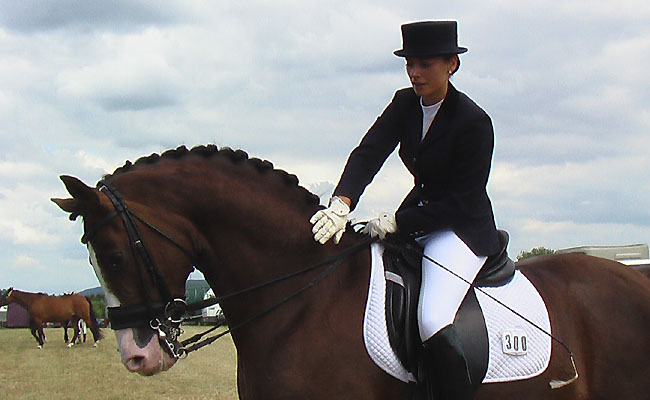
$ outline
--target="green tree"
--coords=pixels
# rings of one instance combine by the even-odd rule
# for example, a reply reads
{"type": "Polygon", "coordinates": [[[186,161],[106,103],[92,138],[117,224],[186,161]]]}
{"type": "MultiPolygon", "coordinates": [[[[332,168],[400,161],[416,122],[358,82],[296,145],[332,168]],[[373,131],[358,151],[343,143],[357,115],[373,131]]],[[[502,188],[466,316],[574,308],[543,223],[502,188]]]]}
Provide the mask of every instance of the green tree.
{"type": "Polygon", "coordinates": [[[104,296],[100,294],[95,294],[97,295],[92,295],[88,297],[90,298],[93,308],[93,310],[95,314],[98,319],[105,318],[106,316],[106,304],[104,296]]]}
{"type": "Polygon", "coordinates": [[[537,247],[535,248],[534,248],[529,251],[524,251],[522,250],[517,257],[517,261],[520,261],[524,259],[536,256],[548,254],[554,254],[555,250],[550,249],[543,247],[537,247]]]}

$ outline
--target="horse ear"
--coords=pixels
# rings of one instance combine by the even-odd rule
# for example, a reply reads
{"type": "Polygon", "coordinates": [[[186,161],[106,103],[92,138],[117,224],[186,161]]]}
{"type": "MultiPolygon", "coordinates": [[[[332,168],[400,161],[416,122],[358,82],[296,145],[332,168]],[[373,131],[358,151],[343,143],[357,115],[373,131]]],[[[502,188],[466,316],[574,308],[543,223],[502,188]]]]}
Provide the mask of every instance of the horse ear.
{"type": "Polygon", "coordinates": [[[99,198],[96,191],[88,186],[77,178],[71,176],[63,175],[60,177],[69,193],[74,197],[72,198],[64,199],[54,198],[50,199],[64,211],[71,213],[70,219],[73,220],[81,213],[82,209],[86,209],[99,204],[99,198]]]}
{"type": "Polygon", "coordinates": [[[76,199],[72,198],[63,199],[59,198],[51,198],[50,200],[56,204],[64,211],[71,213],[75,211],[79,202],[76,199]]]}

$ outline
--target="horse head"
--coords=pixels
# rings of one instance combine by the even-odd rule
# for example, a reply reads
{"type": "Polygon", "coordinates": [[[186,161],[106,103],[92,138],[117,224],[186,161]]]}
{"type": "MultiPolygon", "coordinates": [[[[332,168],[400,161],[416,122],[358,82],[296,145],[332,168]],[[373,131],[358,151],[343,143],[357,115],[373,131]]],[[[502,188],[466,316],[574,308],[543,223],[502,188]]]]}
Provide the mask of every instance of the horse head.
{"type": "MultiPolygon", "coordinates": [[[[87,246],[92,264],[98,279],[104,290],[112,326],[115,331],[122,361],[129,371],[149,375],[166,370],[174,364],[179,354],[162,350],[170,347],[166,341],[162,347],[158,340],[174,333],[160,329],[171,311],[167,303],[173,299],[184,299],[185,281],[193,269],[189,251],[184,249],[190,246],[189,239],[176,229],[169,228],[164,235],[173,235],[176,239],[159,241],[161,232],[146,223],[147,219],[160,221],[165,219],[148,207],[146,201],[138,204],[123,200],[117,191],[118,201],[108,190],[89,187],[78,179],[70,176],[61,176],[62,180],[72,198],[51,200],[69,214],[72,220],[82,215],[85,234],[81,239],[87,246]],[[110,310],[122,311],[122,321],[113,320],[110,310]],[[149,253],[147,243],[156,242],[155,253],[149,253]]],[[[139,189],[129,186],[128,182],[122,186],[125,193],[139,189]]]]}
{"type": "MultiPolygon", "coordinates": [[[[334,244],[323,246],[313,241],[309,219],[319,206],[318,197],[299,186],[295,176],[274,168],[269,162],[251,158],[243,151],[204,146],[190,150],[182,148],[130,162],[99,182],[96,188],[91,188],[76,178],[68,176],[60,177],[72,198],[52,200],[73,219],[82,215],[84,232],[82,242],[87,243],[92,265],[108,299],[110,325],[116,332],[123,362],[129,370],[147,375],[169,368],[183,352],[175,338],[179,331],[175,316],[183,307],[185,281],[194,267],[201,271],[217,296],[236,293],[282,276],[289,276],[298,269],[337,251],[334,244]],[[155,340],[154,334],[173,340],[155,340]]],[[[269,289],[260,289],[237,298],[230,297],[219,302],[230,325],[241,324],[260,312],[260,304],[279,301],[282,295],[275,290],[278,286],[294,290],[314,276],[313,271],[269,289]]],[[[241,337],[251,341],[258,329],[247,325],[232,335],[235,342],[241,337]]],[[[262,321],[271,329],[273,316],[262,321]]],[[[288,320],[286,311],[281,317],[288,320]]]]}
{"type": "Polygon", "coordinates": [[[4,306],[6,305],[12,301],[11,294],[13,291],[13,287],[9,287],[9,288],[0,292],[0,306],[4,306]]]}

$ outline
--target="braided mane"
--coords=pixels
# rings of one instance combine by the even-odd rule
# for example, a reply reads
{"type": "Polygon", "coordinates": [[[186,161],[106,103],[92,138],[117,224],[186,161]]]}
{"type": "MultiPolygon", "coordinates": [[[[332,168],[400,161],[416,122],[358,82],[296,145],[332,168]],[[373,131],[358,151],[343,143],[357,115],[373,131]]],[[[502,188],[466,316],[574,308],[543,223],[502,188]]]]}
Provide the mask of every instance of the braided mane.
{"type": "Polygon", "coordinates": [[[180,159],[188,155],[198,155],[206,158],[215,157],[224,157],[230,159],[234,164],[243,163],[247,163],[251,165],[260,173],[266,173],[270,171],[282,177],[284,182],[289,186],[294,186],[303,191],[306,199],[311,204],[319,204],[319,197],[303,187],[299,185],[298,177],[283,170],[275,169],[272,163],[266,160],[262,160],[257,158],[250,158],[246,152],[240,149],[234,150],[228,147],[224,147],[220,149],[215,145],[201,145],[188,149],[184,144],[174,149],[166,150],[162,154],[152,153],[151,155],[142,157],[136,160],[135,163],[128,161],[121,167],[118,168],[111,174],[104,175],[104,179],[108,179],[113,176],[125,173],[137,166],[154,164],[162,159],[180,159]]]}

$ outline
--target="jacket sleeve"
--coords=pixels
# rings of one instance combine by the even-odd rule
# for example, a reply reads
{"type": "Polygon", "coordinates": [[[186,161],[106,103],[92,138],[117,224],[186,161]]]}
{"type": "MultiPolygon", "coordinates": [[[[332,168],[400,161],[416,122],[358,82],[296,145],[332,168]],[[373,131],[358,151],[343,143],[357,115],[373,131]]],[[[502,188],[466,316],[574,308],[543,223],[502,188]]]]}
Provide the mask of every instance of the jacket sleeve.
{"type": "Polygon", "coordinates": [[[352,201],[351,209],[355,208],[363,192],[373,179],[387,158],[394,150],[399,142],[399,120],[400,110],[398,92],[384,111],[377,119],[362,139],[358,146],[352,151],[348,159],[338,184],[333,194],[349,197],[352,201]]]}

